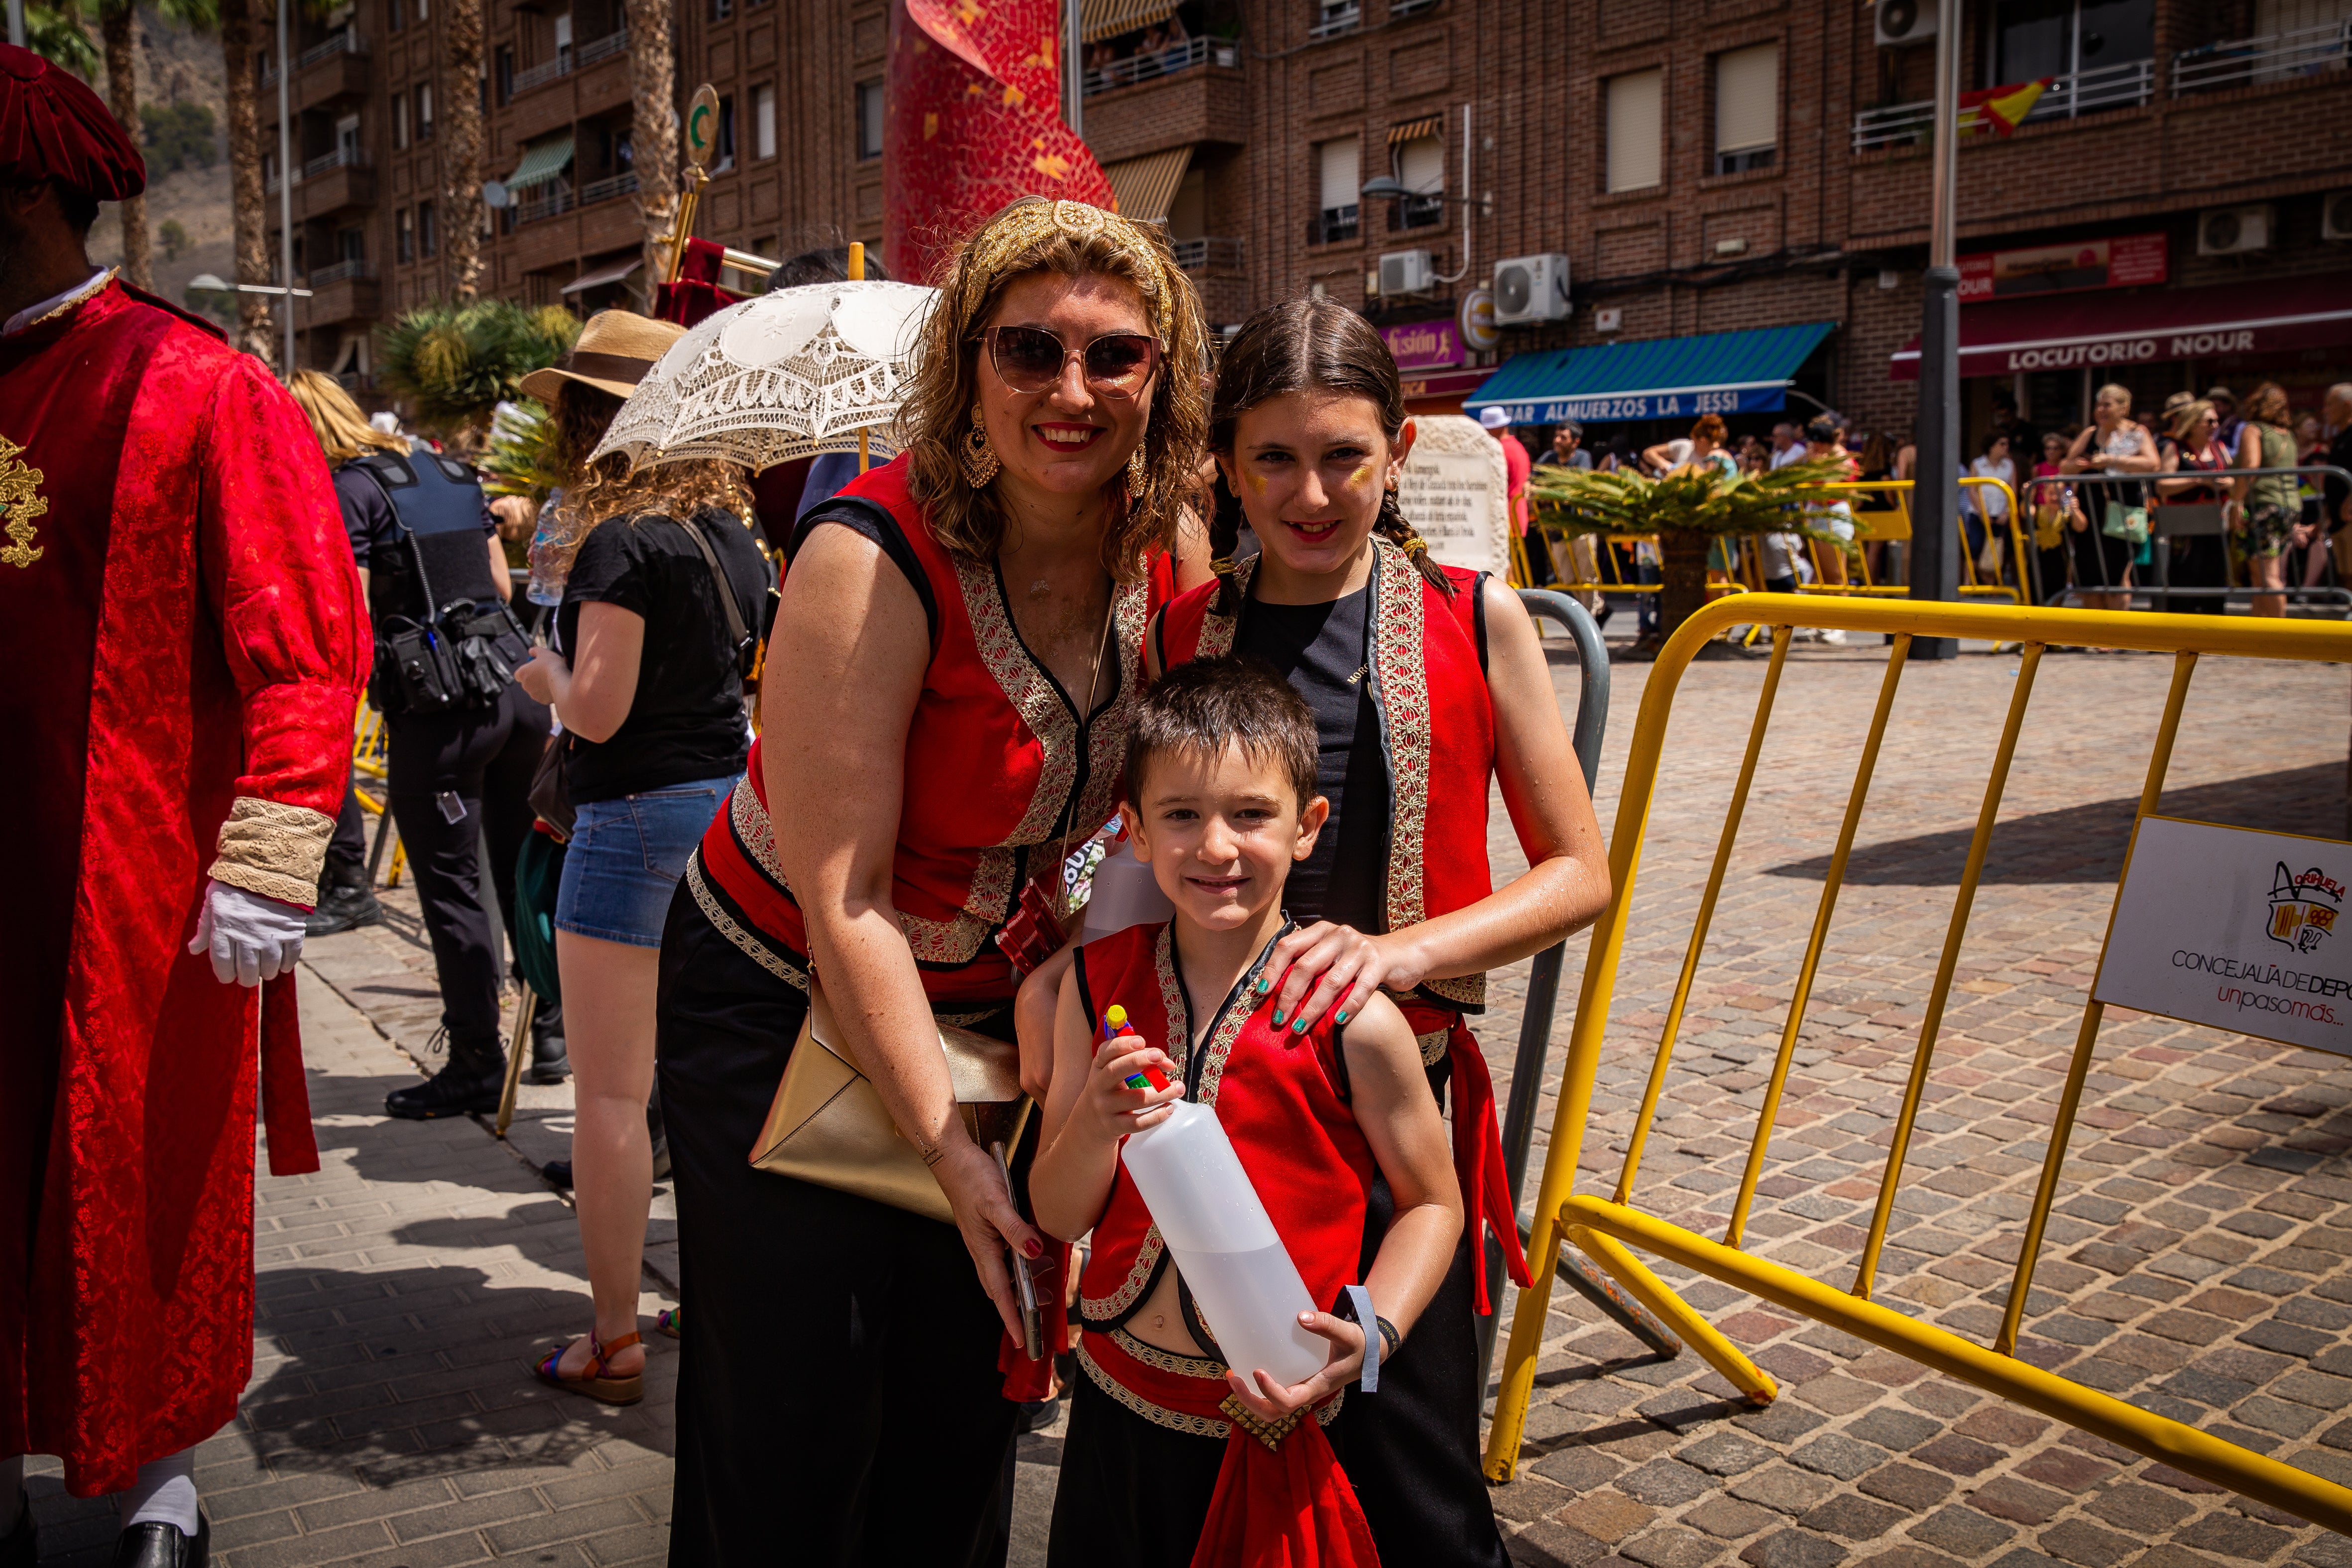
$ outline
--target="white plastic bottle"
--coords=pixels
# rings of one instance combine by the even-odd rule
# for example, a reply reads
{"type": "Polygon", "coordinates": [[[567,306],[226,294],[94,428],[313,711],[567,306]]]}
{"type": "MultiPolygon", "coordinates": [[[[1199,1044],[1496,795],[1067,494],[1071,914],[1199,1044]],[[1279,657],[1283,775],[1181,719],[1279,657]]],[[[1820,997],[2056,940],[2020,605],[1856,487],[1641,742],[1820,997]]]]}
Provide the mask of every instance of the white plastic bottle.
{"type": "MultiPolygon", "coordinates": [[[[1297,1316],[1316,1307],[1213,1110],[1182,1100],[1174,1103],[1167,1119],[1126,1139],[1121,1157],[1227,1363],[1245,1376],[1261,1368],[1285,1387],[1304,1382],[1326,1365],[1330,1344],[1300,1325],[1297,1316]]],[[[1155,1071],[1148,1075],[1159,1088],[1167,1080],[1155,1071]]]]}

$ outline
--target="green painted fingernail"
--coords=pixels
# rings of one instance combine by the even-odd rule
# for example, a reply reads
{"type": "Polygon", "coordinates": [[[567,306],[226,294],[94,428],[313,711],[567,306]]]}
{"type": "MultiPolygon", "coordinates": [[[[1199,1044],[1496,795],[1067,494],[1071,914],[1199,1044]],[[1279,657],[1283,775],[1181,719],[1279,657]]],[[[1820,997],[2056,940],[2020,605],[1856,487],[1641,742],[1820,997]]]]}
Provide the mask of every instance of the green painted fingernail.
{"type": "Polygon", "coordinates": [[[1262,995],[1267,993],[1271,988],[1271,982],[1270,977],[1261,977],[1256,985],[1257,993],[1262,995]]]}
{"type": "Polygon", "coordinates": [[[1348,1014],[1343,1010],[1334,1014],[1334,1025],[1342,1025],[1347,1021],[1348,1014]]]}
{"type": "Polygon", "coordinates": [[[1307,1027],[1307,1021],[1302,1015],[1292,1026],[1295,1031],[1304,1033],[1307,1027]]]}
{"type": "Polygon", "coordinates": [[[1275,1026],[1278,1027],[1282,1026],[1286,1014],[1278,1008],[1273,1015],[1272,1022],[1275,1026]]]}

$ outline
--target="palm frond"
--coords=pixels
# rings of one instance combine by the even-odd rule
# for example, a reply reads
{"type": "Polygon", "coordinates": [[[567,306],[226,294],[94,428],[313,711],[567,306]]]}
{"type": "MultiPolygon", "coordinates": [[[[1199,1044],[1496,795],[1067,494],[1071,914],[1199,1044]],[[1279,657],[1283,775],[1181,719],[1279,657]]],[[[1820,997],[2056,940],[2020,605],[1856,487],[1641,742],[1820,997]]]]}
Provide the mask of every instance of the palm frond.
{"type": "Polygon", "coordinates": [[[482,426],[499,404],[519,398],[520,380],[533,371],[555,363],[577,338],[578,321],[562,308],[534,310],[509,300],[488,300],[460,305],[443,302],[413,310],[379,331],[379,372],[389,389],[413,399],[419,420],[436,426],[482,426]]]}
{"type": "Polygon", "coordinates": [[[1812,520],[1821,514],[1812,510],[1848,497],[1842,492],[1822,497],[1813,488],[1845,477],[1843,459],[1826,458],[1801,461],[1759,475],[1728,476],[1713,465],[1686,466],[1654,481],[1628,468],[1604,472],[1548,466],[1535,470],[1526,494],[1540,522],[1569,533],[1595,532],[1617,536],[1648,536],[1670,529],[1733,535],[1785,531],[1830,538],[1830,530],[1812,520]]]}
{"type": "Polygon", "coordinates": [[[97,81],[103,68],[103,57],[86,29],[78,0],[63,0],[58,4],[27,5],[25,17],[26,46],[47,60],[89,81],[97,81]]]}
{"type": "Polygon", "coordinates": [[[489,445],[475,465],[483,475],[485,490],[491,495],[520,495],[541,502],[563,481],[557,449],[557,426],[547,408],[529,398],[499,404],[492,416],[489,445]]]}

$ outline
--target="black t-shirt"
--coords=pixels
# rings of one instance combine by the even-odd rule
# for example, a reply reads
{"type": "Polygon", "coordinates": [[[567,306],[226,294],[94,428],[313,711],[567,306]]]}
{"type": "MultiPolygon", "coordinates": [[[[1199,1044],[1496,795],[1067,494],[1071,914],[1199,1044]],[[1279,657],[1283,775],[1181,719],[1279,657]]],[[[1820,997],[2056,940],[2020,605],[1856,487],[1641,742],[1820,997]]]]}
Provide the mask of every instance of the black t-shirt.
{"type": "MultiPolygon", "coordinates": [[[[602,743],[570,735],[565,773],[574,803],[599,801],[740,773],[747,761],[749,738],[739,664],[708,563],[681,522],[650,513],[601,522],[583,542],[572,563],[556,621],[557,647],[576,661],[581,605],[604,602],[631,611],[646,621],[637,685],[627,716],[616,733],[602,743]]],[[[767,570],[747,527],[725,510],[704,506],[692,514],[725,571],[747,630],[761,626],[767,570]]]]}

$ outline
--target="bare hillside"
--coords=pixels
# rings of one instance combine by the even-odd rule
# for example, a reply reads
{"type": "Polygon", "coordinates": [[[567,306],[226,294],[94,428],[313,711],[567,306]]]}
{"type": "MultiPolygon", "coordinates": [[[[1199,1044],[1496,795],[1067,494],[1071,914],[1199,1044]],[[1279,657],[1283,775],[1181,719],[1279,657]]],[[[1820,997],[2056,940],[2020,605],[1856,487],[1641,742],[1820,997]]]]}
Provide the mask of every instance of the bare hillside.
{"type": "MultiPolygon", "coordinates": [[[[190,241],[175,258],[167,257],[160,241],[152,249],[157,292],[178,302],[189,279],[205,271],[227,278],[234,270],[230,179],[224,148],[217,146],[209,169],[190,162],[173,173],[152,168],[146,214],[152,235],[169,220],[180,223],[190,241]]],[[[185,102],[202,106],[212,113],[216,127],[225,125],[225,69],[217,38],[179,29],[143,5],[139,12],[139,89],[142,103],[161,105],[185,102]]],[[[90,236],[91,258],[105,266],[120,262],[121,248],[117,210],[109,205],[90,236]]]]}

